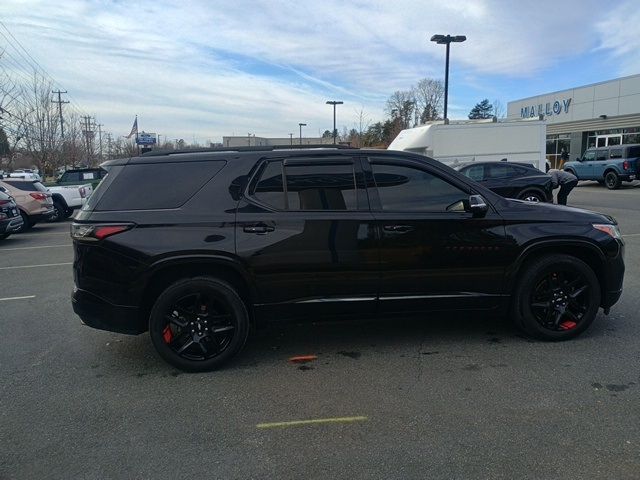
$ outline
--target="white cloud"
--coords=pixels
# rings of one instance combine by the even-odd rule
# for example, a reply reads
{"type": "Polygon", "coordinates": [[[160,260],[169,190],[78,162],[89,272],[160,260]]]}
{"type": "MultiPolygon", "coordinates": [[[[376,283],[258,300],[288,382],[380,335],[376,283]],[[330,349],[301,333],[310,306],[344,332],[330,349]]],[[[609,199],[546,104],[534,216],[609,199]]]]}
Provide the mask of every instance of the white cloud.
{"type": "Polygon", "coordinates": [[[385,99],[396,89],[405,89],[422,77],[442,77],[445,49],[428,41],[433,33],[466,34],[468,42],[452,46],[452,66],[461,71],[459,78],[477,78],[482,75],[533,76],[564,58],[589,50],[593,45],[592,21],[599,4],[596,0],[540,1],[460,0],[447,3],[434,0],[359,1],[347,3],[334,0],[301,3],[290,0],[231,1],[160,1],[70,0],[52,3],[44,0],[2,0],[0,18],[34,56],[83,107],[116,133],[127,133],[134,115],[139,113],[141,127],[175,137],[219,138],[230,133],[285,136],[301,121],[309,123],[309,135],[331,127],[331,108],[323,103],[330,97],[346,101],[338,110],[338,123],[352,128],[361,105],[371,119],[381,118],[385,99]]]}
{"type": "Polygon", "coordinates": [[[595,24],[596,30],[600,41],[597,50],[603,50],[608,51],[614,56],[621,66],[621,74],[636,74],[640,72],[640,38],[636,31],[636,26],[640,24],[640,11],[637,1],[629,1],[616,7],[603,14],[603,19],[595,24]]]}

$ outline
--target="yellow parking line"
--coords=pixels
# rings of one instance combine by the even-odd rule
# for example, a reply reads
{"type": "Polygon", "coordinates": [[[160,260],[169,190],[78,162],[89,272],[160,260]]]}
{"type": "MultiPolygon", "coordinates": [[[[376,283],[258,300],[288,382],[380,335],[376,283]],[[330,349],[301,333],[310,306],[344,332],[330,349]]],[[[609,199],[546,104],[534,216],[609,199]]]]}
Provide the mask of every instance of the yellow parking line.
{"type": "Polygon", "coordinates": [[[335,423],[351,423],[368,420],[368,417],[364,416],[355,416],[353,417],[340,417],[316,419],[291,421],[285,422],[263,423],[257,424],[256,427],[260,429],[275,428],[280,428],[305,425],[335,423]]]}

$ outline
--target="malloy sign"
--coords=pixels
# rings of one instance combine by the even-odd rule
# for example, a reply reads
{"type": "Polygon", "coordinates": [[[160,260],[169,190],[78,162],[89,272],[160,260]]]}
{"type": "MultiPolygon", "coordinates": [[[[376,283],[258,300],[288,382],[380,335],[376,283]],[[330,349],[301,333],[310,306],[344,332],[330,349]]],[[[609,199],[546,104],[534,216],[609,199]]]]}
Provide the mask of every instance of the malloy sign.
{"type": "Polygon", "coordinates": [[[547,102],[544,104],[533,105],[521,107],[521,117],[524,118],[536,117],[540,115],[550,116],[564,114],[568,113],[572,98],[566,98],[568,99],[556,100],[553,102],[547,102]]]}

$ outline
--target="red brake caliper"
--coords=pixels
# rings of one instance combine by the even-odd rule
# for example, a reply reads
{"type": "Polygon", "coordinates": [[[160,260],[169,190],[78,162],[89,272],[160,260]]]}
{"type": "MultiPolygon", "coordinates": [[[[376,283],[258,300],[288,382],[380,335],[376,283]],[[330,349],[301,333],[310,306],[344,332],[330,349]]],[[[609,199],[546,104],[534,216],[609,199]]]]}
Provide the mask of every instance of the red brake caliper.
{"type": "Polygon", "coordinates": [[[169,325],[167,325],[163,331],[163,338],[166,344],[172,343],[171,342],[173,338],[173,334],[171,330],[169,325]]]}
{"type": "Polygon", "coordinates": [[[568,320],[563,322],[559,325],[563,330],[570,330],[576,327],[578,323],[571,321],[568,320]]]}

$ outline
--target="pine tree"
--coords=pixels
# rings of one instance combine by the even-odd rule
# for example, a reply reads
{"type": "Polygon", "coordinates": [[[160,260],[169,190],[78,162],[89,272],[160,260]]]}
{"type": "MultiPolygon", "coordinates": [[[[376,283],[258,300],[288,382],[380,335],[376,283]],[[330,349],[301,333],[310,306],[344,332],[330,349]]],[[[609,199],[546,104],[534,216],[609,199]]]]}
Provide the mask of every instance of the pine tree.
{"type": "Polygon", "coordinates": [[[493,117],[493,106],[488,99],[485,99],[478,103],[473,107],[468,116],[469,119],[488,119],[493,117]]]}

